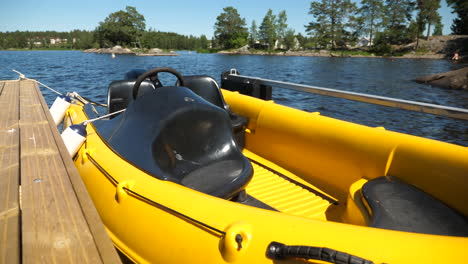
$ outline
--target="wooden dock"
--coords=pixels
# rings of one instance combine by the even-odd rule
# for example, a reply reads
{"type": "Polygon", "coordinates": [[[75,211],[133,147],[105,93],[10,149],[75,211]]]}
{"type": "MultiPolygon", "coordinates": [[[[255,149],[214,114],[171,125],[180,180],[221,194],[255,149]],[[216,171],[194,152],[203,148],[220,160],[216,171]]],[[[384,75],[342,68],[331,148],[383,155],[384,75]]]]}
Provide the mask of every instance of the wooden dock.
{"type": "Polygon", "coordinates": [[[0,263],[121,263],[101,220],[71,159],[49,113],[47,105],[36,83],[29,80],[19,81],[0,81],[0,263]]]}

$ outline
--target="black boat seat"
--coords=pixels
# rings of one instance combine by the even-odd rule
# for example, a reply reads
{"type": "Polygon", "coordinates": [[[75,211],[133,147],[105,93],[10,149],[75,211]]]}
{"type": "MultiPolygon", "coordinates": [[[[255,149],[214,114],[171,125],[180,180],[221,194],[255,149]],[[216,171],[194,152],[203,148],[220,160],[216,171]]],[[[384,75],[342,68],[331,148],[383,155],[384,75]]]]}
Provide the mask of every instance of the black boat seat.
{"type": "Polygon", "coordinates": [[[467,218],[448,206],[428,194],[413,186],[405,183],[393,177],[381,177],[368,181],[362,188],[363,199],[367,202],[371,210],[370,215],[372,216],[370,226],[379,228],[411,232],[440,235],[457,236],[468,236],[468,222],[467,218]]]}
{"type": "MultiPolygon", "coordinates": [[[[190,89],[197,94],[209,102],[227,111],[230,117],[232,127],[237,141],[242,148],[244,144],[244,131],[247,126],[248,122],[247,118],[236,114],[232,112],[229,106],[225,101],[220,88],[218,84],[215,79],[210,76],[204,75],[193,75],[189,76],[184,76],[184,86],[190,89]]],[[[180,83],[177,81],[176,86],[180,83]]]]}
{"type": "MultiPolygon", "coordinates": [[[[133,94],[132,96],[133,85],[135,84],[135,80],[120,80],[111,82],[108,88],[108,113],[110,113],[121,110],[126,108],[131,101],[133,101],[133,94]]],[[[149,81],[143,81],[141,85],[138,93],[138,97],[147,92],[156,89],[153,83],[149,81]]],[[[111,116],[112,118],[116,116],[111,116]]]]}
{"type": "MultiPolygon", "coordinates": [[[[190,89],[197,94],[203,98],[211,103],[224,109],[230,112],[230,109],[228,105],[224,100],[222,93],[218,84],[211,76],[203,75],[193,75],[189,76],[184,76],[184,86],[190,89]]],[[[177,81],[176,86],[180,83],[177,81]]]]}
{"type": "Polygon", "coordinates": [[[251,164],[241,152],[234,140],[228,113],[208,102],[187,88],[183,87],[160,87],[153,92],[145,94],[130,103],[125,112],[113,119],[97,125],[98,132],[117,153],[136,166],[151,175],[159,179],[172,181],[207,194],[227,199],[231,199],[244,189],[252,177],[253,171],[251,164]]]}

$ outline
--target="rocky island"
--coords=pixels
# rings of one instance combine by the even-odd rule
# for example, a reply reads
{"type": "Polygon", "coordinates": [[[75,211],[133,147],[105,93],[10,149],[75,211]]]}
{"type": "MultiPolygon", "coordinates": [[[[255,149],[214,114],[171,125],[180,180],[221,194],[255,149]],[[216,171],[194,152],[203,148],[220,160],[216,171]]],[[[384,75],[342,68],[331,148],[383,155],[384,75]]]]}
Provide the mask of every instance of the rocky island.
{"type": "Polygon", "coordinates": [[[141,49],[134,49],[124,48],[118,45],[111,48],[102,48],[96,49],[96,48],[84,50],[83,52],[88,53],[109,54],[124,54],[142,56],[178,56],[178,54],[171,51],[172,52],[163,52],[163,50],[156,48],[150,49],[143,52],[142,51],[141,49]]]}

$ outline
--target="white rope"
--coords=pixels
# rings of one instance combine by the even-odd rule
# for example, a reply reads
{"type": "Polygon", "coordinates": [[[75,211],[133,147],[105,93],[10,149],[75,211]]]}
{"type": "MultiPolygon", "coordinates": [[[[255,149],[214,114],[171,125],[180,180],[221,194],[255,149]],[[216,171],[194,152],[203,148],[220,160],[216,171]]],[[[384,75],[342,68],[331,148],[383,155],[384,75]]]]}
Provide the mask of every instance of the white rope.
{"type": "Polygon", "coordinates": [[[28,78],[22,73],[13,69],[12,71],[18,73],[19,75],[19,79],[17,80],[29,80],[37,83],[54,92],[59,95],[63,95],[63,94],[53,89],[37,80],[28,78]]]}
{"type": "MultiPolygon", "coordinates": [[[[12,71],[18,73],[19,75],[19,79],[17,80],[30,80],[35,82],[58,94],[60,95],[64,95],[63,94],[57,91],[38,81],[33,79],[28,78],[22,73],[13,69],[12,71]]],[[[92,122],[120,113],[126,110],[127,109],[123,109],[106,115],[101,116],[97,118],[88,120],[83,122],[82,124],[85,125],[92,122]]],[[[75,97],[87,102],[87,100],[86,100],[80,96],[77,92],[70,93],[70,95],[75,96],[75,97]]],[[[96,110],[93,111],[97,112],[96,110]]]]}
{"type": "Polygon", "coordinates": [[[119,110],[109,114],[101,116],[97,118],[92,119],[85,121],[81,124],[86,125],[87,125],[87,124],[98,120],[103,119],[110,116],[120,113],[126,110],[127,109],[121,109],[123,110],[119,110]]]}

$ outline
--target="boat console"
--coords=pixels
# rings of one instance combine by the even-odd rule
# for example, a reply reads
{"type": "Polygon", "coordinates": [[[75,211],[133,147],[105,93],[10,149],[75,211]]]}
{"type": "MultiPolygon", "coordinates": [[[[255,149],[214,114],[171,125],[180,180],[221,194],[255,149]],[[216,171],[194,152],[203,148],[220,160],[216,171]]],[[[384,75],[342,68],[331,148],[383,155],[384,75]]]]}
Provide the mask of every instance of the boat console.
{"type": "MultiPolygon", "coordinates": [[[[239,194],[251,179],[253,172],[252,166],[234,139],[231,118],[228,111],[211,103],[198,95],[188,88],[182,86],[156,87],[148,81],[144,81],[145,92],[140,88],[136,99],[132,98],[132,91],[127,91],[124,98],[128,98],[126,111],[109,120],[103,120],[95,123],[96,129],[100,135],[114,151],[137,167],[151,175],[162,180],[169,180],[208,194],[222,198],[230,199],[239,194]]],[[[133,81],[119,81],[112,83],[109,93],[109,107],[109,112],[116,107],[114,95],[124,96],[124,91],[133,81]]],[[[219,102],[223,102],[222,97],[218,97],[219,102]]]]}

